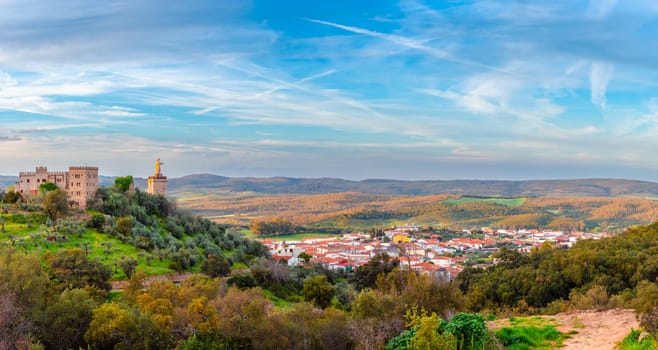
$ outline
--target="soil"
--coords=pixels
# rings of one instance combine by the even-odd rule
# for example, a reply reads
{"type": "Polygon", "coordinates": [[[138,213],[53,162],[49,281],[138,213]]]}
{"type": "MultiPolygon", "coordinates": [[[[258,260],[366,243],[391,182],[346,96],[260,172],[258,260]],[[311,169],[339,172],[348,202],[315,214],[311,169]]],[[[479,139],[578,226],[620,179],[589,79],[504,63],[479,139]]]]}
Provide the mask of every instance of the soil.
{"type": "MultiPolygon", "coordinates": [[[[569,333],[574,331],[579,333],[572,334],[570,338],[564,341],[564,346],[559,349],[572,350],[592,349],[603,350],[611,350],[616,349],[618,343],[632,331],[630,330],[640,328],[634,310],[624,309],[614,309],[602,311],[577,311],[548,316],[540,316],[550,321],[554,324],[557,324],[556,329],[564,333],[569,333]]],[[[498,320],[490,323],[489,327],[493,329],[509,326],[509,322],[506,318],[505,320],[498,320]]]]}

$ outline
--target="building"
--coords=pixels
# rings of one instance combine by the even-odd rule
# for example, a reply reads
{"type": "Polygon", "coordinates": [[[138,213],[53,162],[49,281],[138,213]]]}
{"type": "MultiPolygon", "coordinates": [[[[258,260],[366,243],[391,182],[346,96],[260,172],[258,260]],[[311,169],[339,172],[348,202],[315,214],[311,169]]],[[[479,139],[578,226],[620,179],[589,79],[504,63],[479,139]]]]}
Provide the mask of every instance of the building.
{"type": "Polygon", "coordinates": [[[86,208],[88,200],[95,195],[99,185],[98,171],[98,167],[80,166],[70,166],[68,171],[48,171],[47,167],[43,166],[38,166],[34,172],[20,172],[18,180],[15,185],[15,191],[24,196],[36,196],[39,192],[39,186],[46,182],[52,182],[67,193],[69,200],[79,207],[86,208]]]}
{"type": "Polygon", "coordinates": [[[147,192],[150,194],[160,194],[164,195],[167,191],[167,177],[162,175],[161,169],[161,165],[165,163],[162,163],[158,157],[155,164],[155,171],[154,175],[148,177],[147,184],[147,192]]]}

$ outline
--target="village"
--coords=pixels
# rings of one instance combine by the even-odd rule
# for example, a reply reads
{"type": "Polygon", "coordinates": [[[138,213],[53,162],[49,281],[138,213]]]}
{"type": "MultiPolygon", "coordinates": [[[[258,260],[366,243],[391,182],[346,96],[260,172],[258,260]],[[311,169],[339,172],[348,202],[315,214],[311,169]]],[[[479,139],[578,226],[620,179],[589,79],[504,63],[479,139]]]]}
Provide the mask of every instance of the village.
{"type": "Polygon", "coordinates": [[[576,241],[584,239],[600,239],[611,235],[605,232],[567,232],[552,230],[522,229],[511,230],[483,228],[475,234],[467,230],[453,233],[451,239],[445,240],[441,234],[429,233],[417,225],[404,225],[383,231],[383,236],[375,237],[371,234],[362,232],[354,232],[333,237],[311,238],[294,241],[276,240],[269,238],[259,239],[269,250],[272,258],[286,263],[291,266],[308,265],[319,265],[331,270],[351,272],[356,268],[365,264],[372,258],[379,254],[386,254],[391,257],[398,258],[403,269],[411,269],[422,274],[429,274],[452,280],[467,266],[477,266],[486,268],[496,263],[490,256],[503,247],[525,254],[547,243],[568,250],[576,241]]]}

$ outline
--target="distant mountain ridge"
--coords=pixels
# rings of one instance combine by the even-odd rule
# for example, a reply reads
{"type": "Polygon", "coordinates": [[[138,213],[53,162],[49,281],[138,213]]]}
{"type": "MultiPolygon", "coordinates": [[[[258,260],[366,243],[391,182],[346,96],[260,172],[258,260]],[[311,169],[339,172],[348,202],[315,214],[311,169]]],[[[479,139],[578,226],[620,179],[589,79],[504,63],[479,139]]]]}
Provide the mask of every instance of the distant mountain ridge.
{"type": "Polygon", "coordinates": [[[242,177],[233,178],[207,174],[199,174],[170,179],[169,188],[172,193],[180,192],[224,189],[228,192],[251,192],[267,194],[320,194],[340,192],[358,192],[372,194],[422,195],[441,194],[456,194],[476,196],[501,196],[506,197],[529,196],[590,196],[613,197],[621,196],[658,197],[658,183],[637,180],[615,179],[587,179],[510,181],[498,180],[425,180],[411,181],[380,179],[371,179],[356,181],[332,178],[299,178],[277,177],[262,178],[242,177]]]}
{"type": "MultiPolygon", "coordinates": [[[[330,178],[300,178],[278,177],[259,178],[251,177],[230,177],[208,174],[195,174],[176,178],[170,178],[168,183],[169,191],[173,194],[185,192],[214,192],[218,190],[235,193],[246,192],[268,194],[322,194],[340,192],[357,192],[373,194],[420,195],[443,194],[457,194],[475,196],[501,196],[506,197],[529,196],[554,196],[564,197],[568,196],[609,197],[627,196],[640,197],[658,197],[658,183],[646,181],[619,179],[586,179],[509,181],[503,180],[422,180],[412,181],[381,179],[369,179],[358,181],[330,178]]],[[[0,187],[5,188],[14,184],[18,177],[13,176],[0,176],[0,187]]],[[[101,186],[112,186],[115,177],[100,176],[101,186]]],[[[135,178],[137,188],[146,189],[146,178],[135,178]]]]}

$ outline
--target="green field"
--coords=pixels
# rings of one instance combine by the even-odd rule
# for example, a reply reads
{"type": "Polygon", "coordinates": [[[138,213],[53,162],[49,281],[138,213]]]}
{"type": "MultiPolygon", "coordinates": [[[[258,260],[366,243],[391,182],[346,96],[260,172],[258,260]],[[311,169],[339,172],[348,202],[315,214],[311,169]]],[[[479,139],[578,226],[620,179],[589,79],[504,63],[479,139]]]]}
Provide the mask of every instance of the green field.
{"type": "MultiPolygon", "coordinates": [[[[295,241],[299,240],[316,238],[333,237],[337,237],[338,235],[330,233],[310,232],[303,232],[294,234],[282,235],[263,237],[262,238],[266,239],[270,239],[276,241],[295,241]]],[[[247,238],[252,238],[254,239],[259,238],[251,230],[245,229],[235,231],[247,238]]]]}
{"type": "Polygon", "coordinates": [[[482,202],[498,204],[513,207],[515,207],[523,205],[527,198],[523,197],[508,198],[498,197],[472,197],[464,196],[459,198],[450,198],[443,201],[442,203],[449,205],[458,205],[467,203],[482,202]]]}

